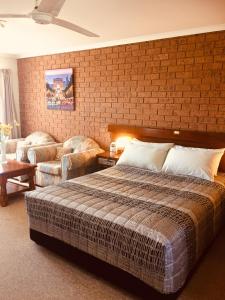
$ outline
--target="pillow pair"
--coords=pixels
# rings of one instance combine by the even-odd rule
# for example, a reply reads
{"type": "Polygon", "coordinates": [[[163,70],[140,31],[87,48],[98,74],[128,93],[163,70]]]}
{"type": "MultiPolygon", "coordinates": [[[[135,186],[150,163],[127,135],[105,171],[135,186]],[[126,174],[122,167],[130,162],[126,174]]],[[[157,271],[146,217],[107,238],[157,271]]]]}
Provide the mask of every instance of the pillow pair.
{"type": "Polygon", "coordinates": [[[172,147],[175,144],[169,143],[147,143],[136,140],[134,140],[126,147],[117,164],[123,164],[148,169],[157,172],[161,171],[176,175],[186,175],[198,177],[204,179],[213,181],[215,175],[217,175],[218,168],[225,149],[212,149],[196,148],[177,146],[172,147]]]}

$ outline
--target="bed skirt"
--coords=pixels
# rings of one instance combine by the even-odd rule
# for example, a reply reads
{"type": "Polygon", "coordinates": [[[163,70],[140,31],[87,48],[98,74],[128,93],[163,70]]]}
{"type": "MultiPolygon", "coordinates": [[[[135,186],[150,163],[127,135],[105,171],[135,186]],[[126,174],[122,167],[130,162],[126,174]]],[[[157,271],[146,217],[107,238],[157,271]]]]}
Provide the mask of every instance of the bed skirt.
{"type": "Polygon", "coordinates": [[[142,299],[169,300],[177,299],[182,290],[179,291],[173,294],[165,295],[160,293],[137,278],[132,275],[128,273],[93,256],[81,251],[78,249],[64,242],[35,230],[30,229],[30,239],[39,245],[43,246],[48,249],[77,265],[86,271],[92,273],[103,280],[110,282],[110,284],[118,287],[119,289],[128,291],[134,296],[140,297],[142,299]]]}

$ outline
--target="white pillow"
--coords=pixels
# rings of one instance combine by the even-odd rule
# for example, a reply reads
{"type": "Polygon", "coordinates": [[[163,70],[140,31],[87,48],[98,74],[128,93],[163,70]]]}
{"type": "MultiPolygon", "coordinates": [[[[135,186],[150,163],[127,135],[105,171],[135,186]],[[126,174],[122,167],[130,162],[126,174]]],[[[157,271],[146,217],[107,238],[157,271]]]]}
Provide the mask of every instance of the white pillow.
{"type": "Polygon", "coordinates": [[[163,166],[162,171],[173,174],[188,175],[193,176],[212,181],[214,181],[214,177],[217,173],[220,161],[224,153],[225,149],[215,149],[193,148],[189,147],[175,146],[169,152],[163,166]]]}
{"type": "Polygon", "coordinates": [[[117,165],[127,165],[141,168],[145,168],[154,171],[158,172],[161,171],[164,162],[169,149],[171,148],[171,143],[170,145],[166,144],[166,145],[154,143],[150,146],[149,143],[139,142],[141,143],[136,143],[130,142],[125,148],[117,163],[117,165]],[[144,145],[147,144],[149,145],[144,145]]]}

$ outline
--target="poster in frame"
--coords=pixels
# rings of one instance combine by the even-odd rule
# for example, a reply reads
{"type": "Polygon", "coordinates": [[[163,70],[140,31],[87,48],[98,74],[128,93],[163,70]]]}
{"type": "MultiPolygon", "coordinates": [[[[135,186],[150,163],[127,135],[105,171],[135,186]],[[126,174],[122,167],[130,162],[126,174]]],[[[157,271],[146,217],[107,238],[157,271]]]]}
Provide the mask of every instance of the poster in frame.
{"type": "Polygon", "coordinates": [[[73,70],[72,68],[68,68],[66,69],[62,69],[46,70],[45,73],[46,95],[47,109],[54,110],[63,110],[70,111],[75,109],[74,89],[73,74],[73,70]]]}

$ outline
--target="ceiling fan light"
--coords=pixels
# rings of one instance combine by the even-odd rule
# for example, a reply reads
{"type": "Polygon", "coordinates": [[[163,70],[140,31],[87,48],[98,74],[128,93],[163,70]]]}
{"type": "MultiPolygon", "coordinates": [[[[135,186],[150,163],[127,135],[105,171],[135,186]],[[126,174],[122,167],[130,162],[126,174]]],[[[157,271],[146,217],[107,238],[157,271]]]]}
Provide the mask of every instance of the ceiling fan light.
{"type": "Polygon", "coordinates": [[[39,24],[48,24],[52,23],[53,18],[51,14],[35,11],[33,12],[32,12],[31,16],[34,21],[39,24]]]}

